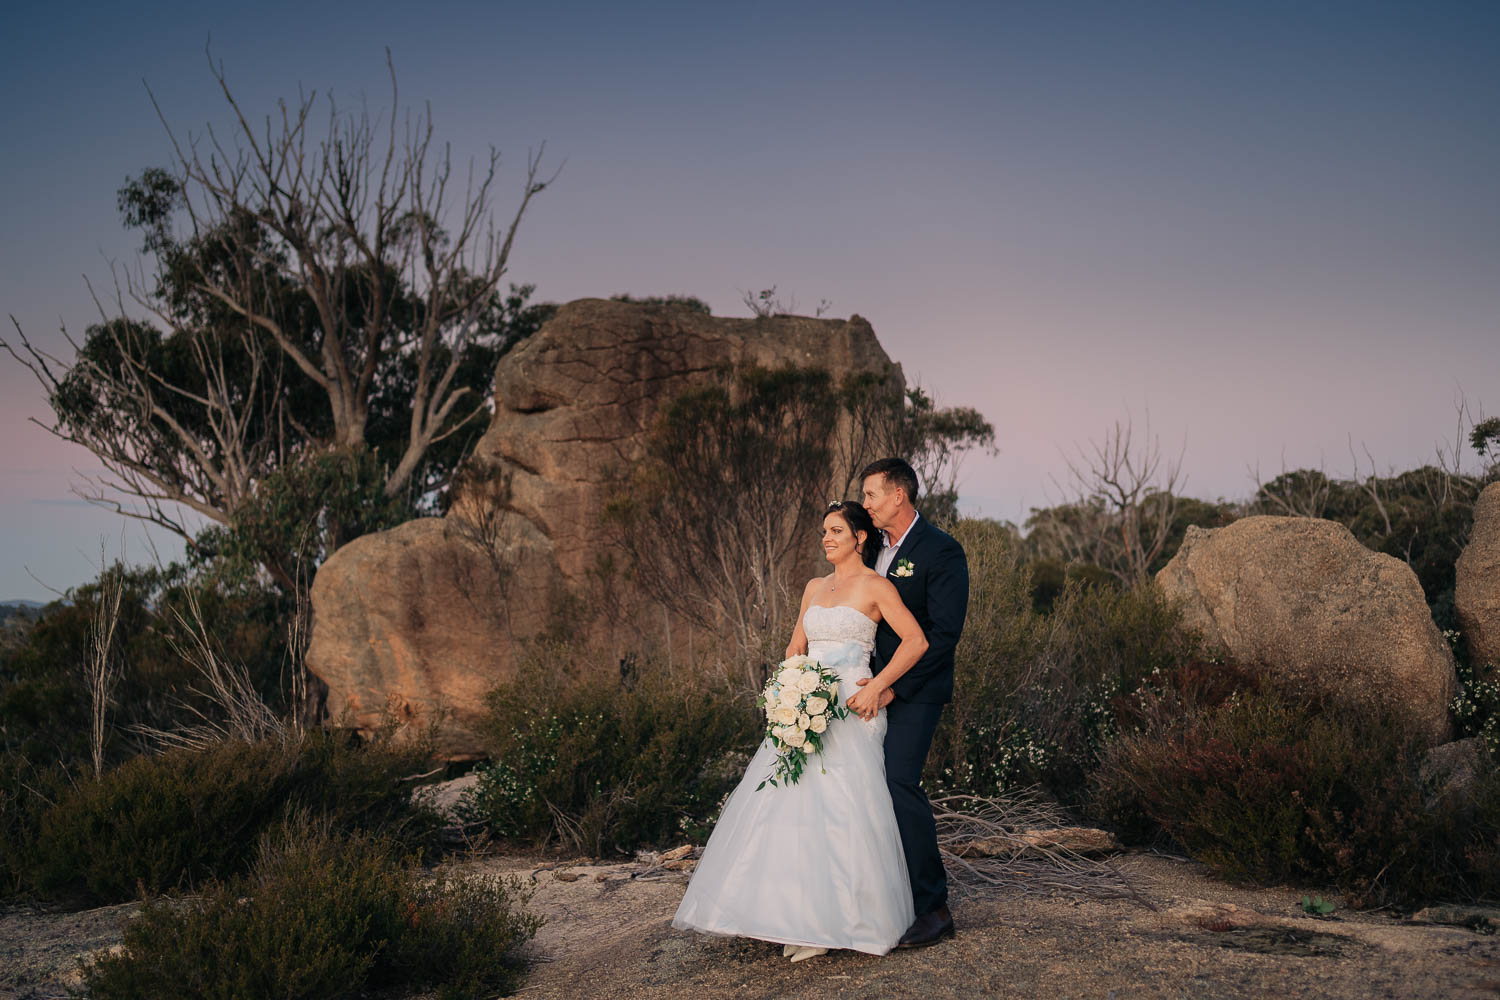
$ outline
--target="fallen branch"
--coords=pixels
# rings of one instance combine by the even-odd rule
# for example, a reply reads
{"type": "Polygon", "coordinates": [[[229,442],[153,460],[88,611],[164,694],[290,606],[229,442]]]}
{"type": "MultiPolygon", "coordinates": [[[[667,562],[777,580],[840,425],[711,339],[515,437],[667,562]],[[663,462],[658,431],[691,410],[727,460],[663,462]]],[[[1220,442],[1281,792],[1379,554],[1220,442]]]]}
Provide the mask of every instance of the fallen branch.
{"type": "Polygon", "coordinates": [[[1086,835],[1070,824],[1062,808],[1029,789],[999,799],[957,794],[932,800],[939,846],[950,883],[961,894],[975,895],[1008,890],[1029,895],[1061,894],[1097,898],[1131,898],[1150,909],[1156,909],[1111,862],[1088,856],[1113,838],[1102,831],[1088,831],[1086,835]],[[1078,849],[1080,845],[1090,846],[1088,854],[1078,849]]]}

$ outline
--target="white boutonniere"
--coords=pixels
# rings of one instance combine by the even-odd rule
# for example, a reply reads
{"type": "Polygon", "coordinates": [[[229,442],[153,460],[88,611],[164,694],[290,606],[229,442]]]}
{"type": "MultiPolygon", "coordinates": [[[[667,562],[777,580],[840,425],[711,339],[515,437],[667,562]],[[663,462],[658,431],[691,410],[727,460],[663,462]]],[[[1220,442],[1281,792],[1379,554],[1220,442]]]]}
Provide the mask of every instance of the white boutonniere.
{"type": "Polygon", "coordinates": [[[892,571],[891,575],[898,577],[909,577],[913,575],[914,571],[914,565],[910,559],[903,558],[898,560],[892,571]]]}

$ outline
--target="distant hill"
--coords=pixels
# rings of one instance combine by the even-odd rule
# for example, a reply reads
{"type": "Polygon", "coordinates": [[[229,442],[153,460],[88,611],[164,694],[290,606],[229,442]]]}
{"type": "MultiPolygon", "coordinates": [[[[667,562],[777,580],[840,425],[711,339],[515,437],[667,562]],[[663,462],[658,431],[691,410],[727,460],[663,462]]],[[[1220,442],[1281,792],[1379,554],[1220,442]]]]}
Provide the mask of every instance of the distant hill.
{"type": "Polygon", "coordinates": [[[10,628],[14,624],[19,623],[23,625],[28,622],[34,622],[41,617],[40,613],[46,606],[46,602],[18,599],[13,601],[0,602],[0,625],[10,628]]]}

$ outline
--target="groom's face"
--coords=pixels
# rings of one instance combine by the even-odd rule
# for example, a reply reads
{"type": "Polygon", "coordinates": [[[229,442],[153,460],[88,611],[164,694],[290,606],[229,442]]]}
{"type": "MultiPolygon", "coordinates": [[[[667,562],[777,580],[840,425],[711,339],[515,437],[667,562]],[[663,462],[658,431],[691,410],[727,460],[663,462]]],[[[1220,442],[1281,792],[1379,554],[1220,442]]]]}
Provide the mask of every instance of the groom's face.
{"type": "Polygon", "coordinates": [[[885,530],[895,522],[904,502],[904,494],[897,488],[890,486],[883,474],[875,474],[864,479],[862,486],[863,505],[870,516],[876,528],[885,530]]]}

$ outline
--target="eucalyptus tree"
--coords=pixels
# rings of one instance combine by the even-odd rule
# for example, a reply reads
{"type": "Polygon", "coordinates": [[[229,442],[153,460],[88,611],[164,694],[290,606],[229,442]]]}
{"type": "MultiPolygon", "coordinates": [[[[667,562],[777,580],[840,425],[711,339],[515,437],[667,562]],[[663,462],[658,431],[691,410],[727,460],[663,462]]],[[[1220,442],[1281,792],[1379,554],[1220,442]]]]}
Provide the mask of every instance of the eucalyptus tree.
{"type": "Polygon", "coordinates": [[[544,322],[552,307],[527,304],[532,287],[503,286],[522,218],[556,174],[541,176],[542,152],[527,157],[514,212],[495,223],[500,153],[456,169],[449,146],[437,144],[430,110],[403,113],[393,68],[388,114],[346,110],[312,92],[255,119],[232,93],[221,65],[209,65],[225,103],[230,128],[180,134],[157,108],[173,150],[171,167],[146,169],[118,191],[122,219],[144,240],[135,266],[116,269],[113,295],[97,297],[101,318],[63,360],[38,347],[15,322],[16,341],[0,344],[40,380],[52,411],[51,433],[90,450],[107,472],[78,486],[85,498],[177,532],[201,552],[237,551],[259,563],[283,585],[293,585],[297,566],[366,530],[441,504],[457,462],[488,424],[493,367],[500,354],[544,322]],[[211,531],[199,532],[178,512],[185,507],[210,522],[211,531]]]}

